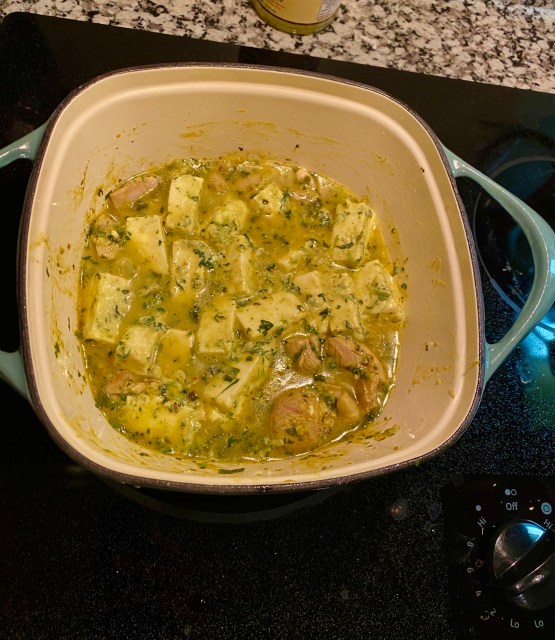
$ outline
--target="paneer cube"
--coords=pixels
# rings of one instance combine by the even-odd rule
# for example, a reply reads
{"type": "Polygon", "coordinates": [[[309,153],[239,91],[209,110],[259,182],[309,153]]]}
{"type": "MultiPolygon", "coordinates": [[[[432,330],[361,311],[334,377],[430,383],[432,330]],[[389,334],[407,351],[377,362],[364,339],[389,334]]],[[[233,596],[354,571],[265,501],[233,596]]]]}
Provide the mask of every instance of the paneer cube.
{"type": "Polygon", "coordinates": [[[236,310],[234,300],[226,296],[218,296],[205,305],[201,312],[197,337],[197,350],[200,355],[205,356],[224,356],[230,353],[234,343],[234,333],[236,310]]]}
{"type": "Polygon", "coordinates": [[[255,274],[254,273],[254,251],[248,237],[244,235],[234,235],[231,241],[223,262],[228,292],[240,296],[244,296],[251,295],[254,291],[255,274]]]}
{"type": "Polygon", "coordinates": [[[129,236],[127,244],[137,255],[140,262],[140,266],[151,269],[154,273],[161,274],[168,274],[169,267],[161,216],[157,215],[148,215],[150,216],[128,217],[126,220],[126,229],[129,236]]]}
{"type": "Polygon", "coordinates": [[[153,327],[138,325],[132,325],[125,331],[118,344],[115,351],[115,359],[119,366],[133,373],[140,375],[147,375],[155,357],[161,335],[160,330],[153,327]]]}
{"type": "Polygon", "coordinates": [[[320,274],[317,270],[301,274],[294,278],[293,283],[298,289],[302,300],[305,302],[307,308],[306,321],[318,334],[323,335],[327,333],[329,325],[330,308],[323,287],[320,274]]]}
{"type": "Polygon", "coordinates": [[[237,310],[237,317],[242,333],[248,340],[255,341],[266,340],[270,338],[303,319],[306,313],[306,309],[297,296],[288,292],[278,292],[264,297],[258,298],[249,304],[237,310]]]}
{"type": "Polygon", "coordinates": [[[338,264],[350,267],[358,266],[364,255],[374,225],[373,214],[368,204],[364,202],[357,203],[348,199],[343,203],[338,205],[336,209],[335,220],[332,232],[332,259],[338,264]]]}
{"type": "Polygon", "coordinates": [[[147,392],[137,395],[128,395],[125,403],[121,409],[121,415],[129,431],[143,435],[147,441],[157,444],[166,444],[170,447],[181,448],[185,445],[192,443],[195,434],[201,427],[202,412],[195,408],[187,405],[175,405],[175,403],[164,403],[161,397],[152,393],[147,392]]]}
{"type": "Polygon", "coordinates": [[[174,176],[171,181],[168,197],[168,212],[166,216],[165,223],[166,227],[170,229],[178,229],[189,234],[194,232],[198,221],[198,209],[200,197],[204,182],[202,178],[197,177],[186,174],[174,176]]]}
{"type": "Polygon", "coordinates": [[[92,280],[90,292],[92,303],[84,327],[84,338],[96,340],[108,343],[116,343],[119,333],[121,324],[129,310],[133,299],[133,294],[130,288],[130,283],[122,277],[106,273],[96,273],[92,280]]]}
{"type": "Polygon", "coordinates": [[[208,240],[221,247],[227,245],[233,235],[243,230],[249,213],[248,207],[244,201],[235,198],[228,201],[214,210],[212,219],[206,230],[208,240]]]}
{"type": "Polygon", "coordinates": [[[234,198],[229,200],[221,206],[216,208],[214,212],[214,222],[221,225],[228,225],[234,228],[235,230],[240,231],[244,228],[248,214],[248,208],[245,202],[239,199],[234,198]]]}
{"type": "Polygon", "coordinates": [[[160,369],[164,377],[173,377],[177,371],[185,369],[190,362],[194,339],[193,331],[170,328],[163,335],[161,339],[159,348],[156,355],[156,364],[160,369]]]}
{"type": "Polygon", "coordinates": [[[347,272],[332,275],[326,282],[324,286],[330,309],[329,322],[329,329],[333,335],[348,335],[353,337],[358,340],[364,339],[365,335],[365,331],[362,322],[360,311],[360,306],[356,294],[354,283],[352,278],[347,272]]]}
{"type": "Polygon", "coordinates": [[[389,320],[395,322],[402,322],[405,318],[399,291],[392,277],[386,270],[380,261],[374,260],[364,265],[356,274],[356,291],[361,304],[361,309],[363,316],[369,316],[374,319],[380,316],[384,316],[389,320]]]}
{"type": "Polygon", "coordinates": [[[172,286],[171,290],[173,295],[185,294],[191,297],[195,297],[202,292],[206,285],[208,272],[214,267],[214,258],[212,252],[207,244],[201,241],[180,239],[172,243],[172,256],[170,270],[172,281],[172,286]]]}
{"type": "Polygon", "coordinates": [[[213,399],[217,406],[236,415],[240,412],[245,403],[250,401],[257,390],[265,379],[265,373],[264,358],[255,354],[243,354],[240,359],[229,361],[223,369],[209,380],[202,393],[206,398],[213,399]]]}
{"type": "Polygon", "coordinates": [[[279,213],[283,204],[284,198],[284,193],[278,186],[273,183],[270,183],[255,195],[252,199],[256,204],[258,208],[263,214],[268,216],[279,213]]]}

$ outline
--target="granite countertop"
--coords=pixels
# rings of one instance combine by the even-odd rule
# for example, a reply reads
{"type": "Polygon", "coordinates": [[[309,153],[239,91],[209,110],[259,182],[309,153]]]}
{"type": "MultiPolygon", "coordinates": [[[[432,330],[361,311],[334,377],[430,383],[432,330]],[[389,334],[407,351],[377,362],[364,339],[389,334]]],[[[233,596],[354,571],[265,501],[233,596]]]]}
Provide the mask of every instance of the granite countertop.
{"type": "Polygon", "coordinates": [[[223,0],[210,2],[190,0],[5,0],[0,7],[0,18],[12,12],[21,11],[66,18],[250,46],[436,75],[555,93],[555,0],[348,0],[342,3],[337,18],[327,30],[311,36],[294,36],[276,30],[261,21],[247,0],[223,0]]]}

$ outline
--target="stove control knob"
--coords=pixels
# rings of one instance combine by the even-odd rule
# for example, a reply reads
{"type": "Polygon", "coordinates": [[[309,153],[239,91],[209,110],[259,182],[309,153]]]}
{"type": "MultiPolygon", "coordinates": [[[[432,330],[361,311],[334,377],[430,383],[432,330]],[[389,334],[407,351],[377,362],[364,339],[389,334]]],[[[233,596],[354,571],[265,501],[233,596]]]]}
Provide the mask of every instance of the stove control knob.
{"type": "Polygon", "coordinates": [[[500,593],[505,600],[522,608],[530,610],[543,609],[555,604],[555,532],[546,529],[534,522],[526,520],[513,520],[502,525],[496,530],[492,541],[489,556],[489,566],[492,588],[500,593]]]}

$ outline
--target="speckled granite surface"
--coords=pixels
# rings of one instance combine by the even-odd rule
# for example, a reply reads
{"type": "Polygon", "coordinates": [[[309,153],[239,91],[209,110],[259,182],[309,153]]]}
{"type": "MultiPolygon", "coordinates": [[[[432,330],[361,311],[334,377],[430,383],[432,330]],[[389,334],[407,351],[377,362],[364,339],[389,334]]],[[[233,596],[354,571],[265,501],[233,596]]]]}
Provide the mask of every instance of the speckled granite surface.
{"type": "Polygon", "coordinates": [[[247,0],[200,1],[196,0],[4,0],[0,5],[0,17],[16,10],[113,25],[310,55],[442,76],[555,93],[555,0],[349,0],[341,5],[337,18],[327,30],[311,36],[294,36],[280,32],[264,24],[258,17],[247,0]]]}

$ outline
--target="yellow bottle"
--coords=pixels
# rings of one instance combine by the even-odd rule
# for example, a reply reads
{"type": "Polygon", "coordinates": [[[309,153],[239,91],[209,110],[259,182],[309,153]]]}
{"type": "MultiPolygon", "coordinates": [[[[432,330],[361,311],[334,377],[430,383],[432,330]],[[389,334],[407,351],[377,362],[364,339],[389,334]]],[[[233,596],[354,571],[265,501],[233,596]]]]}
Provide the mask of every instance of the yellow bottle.
{"type": "Polygon", "coordinates": [[[270,25],[282,31],[294,34],[308,35],[318,32],[329,26],[334,19],[339,9],[340,0],[251,0],[251,3],[259,16],[270,25]]]}

